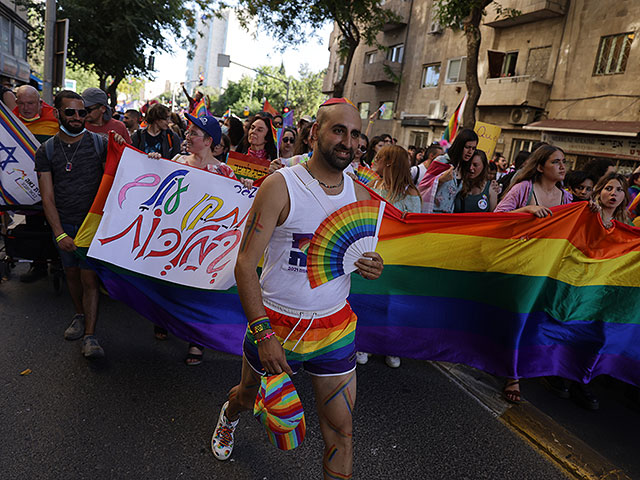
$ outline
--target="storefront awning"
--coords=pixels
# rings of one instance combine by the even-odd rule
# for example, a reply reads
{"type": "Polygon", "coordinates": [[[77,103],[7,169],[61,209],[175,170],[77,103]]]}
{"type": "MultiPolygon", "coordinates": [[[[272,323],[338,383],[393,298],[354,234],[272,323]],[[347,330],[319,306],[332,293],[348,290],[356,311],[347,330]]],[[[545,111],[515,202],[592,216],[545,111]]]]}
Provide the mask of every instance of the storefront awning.
{"type": "Polygon", "coordinates": [[[536,122],[523,126],[523,129],[550,132],[558,132],[591,135],[622,136],[625,137],[637,137],[640,133],[640,122],[627,122],[607,121],[585,120],[564,120],[550,119],[536,122]]]}

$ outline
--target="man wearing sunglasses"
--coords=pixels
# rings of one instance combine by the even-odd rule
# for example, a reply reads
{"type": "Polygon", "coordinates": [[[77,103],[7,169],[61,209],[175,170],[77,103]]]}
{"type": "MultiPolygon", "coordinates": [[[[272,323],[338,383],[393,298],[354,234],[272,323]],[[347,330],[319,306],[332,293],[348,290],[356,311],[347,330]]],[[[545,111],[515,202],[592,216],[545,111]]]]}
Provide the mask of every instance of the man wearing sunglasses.
{"type": "Polygon", "coordinates": [[[105,92],[98,88],[91,87],[83,91],[82,96],[87,113],[86,123],[85,127],[89,131],[100,134],[107,138],[110,131],[114,131],[125,139],[126,143],[131,144],[130,136],[125,124],[112,118],[112,111],[108,104],[108,98],[105,92]]]}
{"type": "MultiPolygon", "coordinates": [[[[83,337],[82,352],[86,358],[101,358],[105,354],[94,335],[98,311],[99,285],[97,274],[75,253],[76,247],[73,240],[87,214],[99,187],[106,158],[107,140],[100,135],[89,132],[85,129],[85,122],[88,116],[82,97],[75,92],[64,90],[57,94],[54,102],[55,112],[60,122],[60,132],[38,147],[35,158],[35,165],[46,219],[51,227],[59,252],[75,311],[71,324],[63,333],[66,340],[77,340],[83,337]]],[[[116,133],[116,141],[124,144],[124,139],[116,133]]]]}

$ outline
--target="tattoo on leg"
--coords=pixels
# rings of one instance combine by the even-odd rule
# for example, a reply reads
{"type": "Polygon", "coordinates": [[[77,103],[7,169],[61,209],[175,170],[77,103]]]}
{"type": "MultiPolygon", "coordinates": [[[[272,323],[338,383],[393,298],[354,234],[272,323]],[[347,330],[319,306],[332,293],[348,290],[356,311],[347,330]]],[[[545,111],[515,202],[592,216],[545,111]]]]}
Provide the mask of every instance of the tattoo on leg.
{"type": "Polygon", "coordinates": [[[344,438],[350,438],[352,437],[352,433],[343,431],[337,426],[332,423],[328,418],[324,417],[323,418],[324,420],[329,428],[330,428],[336,433],[340,436],[344,438]]]}
{"type": "Polygon", "coordinates": [[[327,465],[327,464],[326,460],[323,464],[323,469],[325,476],[331,479],[338,480],[348,480],[352,478],[352,473],[349,473],[345,474],[331,470],[327,465]]]}
{"type": "Polygon", "coordinates": [[[255,233],[260,233],[264,227],[259,222],[260,218],[260,214],[253,213],[249,221],[245,230],[243,239],[240,247],[240,251],[244,251],[246,247],[251,240],[255,233]]]}
{"type": "Polygon", "coordinates": [[[334,445],[332,445],[329,449],[326,455],[327,462],[330,462],[338,450],[336,446],[334,445]]]}

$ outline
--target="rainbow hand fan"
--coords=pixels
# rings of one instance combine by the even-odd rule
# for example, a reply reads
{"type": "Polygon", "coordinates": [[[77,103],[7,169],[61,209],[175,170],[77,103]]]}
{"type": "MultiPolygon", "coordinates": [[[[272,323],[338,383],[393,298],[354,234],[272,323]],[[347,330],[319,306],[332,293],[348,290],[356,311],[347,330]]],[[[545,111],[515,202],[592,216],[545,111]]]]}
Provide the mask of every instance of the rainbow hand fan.
{"type": "Polygon", "coordinates": [[[364,253],[374,251],[378,241],[378,235],[386,203],[374,200],[369,200],[352,203],[341,208],[326,218],[317,229],[310,243],[307,255],[307,273],[312,289],[338,277],[356,270],[354,263],[362,257],[364,253]]]}
{"type": "Polygon", "coordinates": [[[365,166],[359,165],[355,171],[356,176],[358,180],[362,183],[366,185],[375,180],[381,179],[381,177],[373,170],[365,166]]]}

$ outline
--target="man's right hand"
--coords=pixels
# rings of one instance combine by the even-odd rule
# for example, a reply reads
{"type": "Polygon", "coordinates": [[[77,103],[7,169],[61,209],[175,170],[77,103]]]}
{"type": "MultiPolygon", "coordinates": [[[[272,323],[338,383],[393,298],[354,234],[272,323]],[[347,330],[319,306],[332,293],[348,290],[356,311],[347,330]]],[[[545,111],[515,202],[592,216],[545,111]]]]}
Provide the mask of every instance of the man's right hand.
{"type": "Polygon", "coordinates": [[[72,252],[76,250],[76,247],[72,238],[67,236],[59,241],[58,244],[59,248],[64,251],[68,252],[72,252]]]}
{"type": "Polygon", "coordinates": [[[281,374],[283,371],[292,376],[293,373],[286,360],[285,353],[283,348],[275,336],[273,336],[268,339],[258,343],[258,352],[261,363],[267,374],[281,374]]]}

